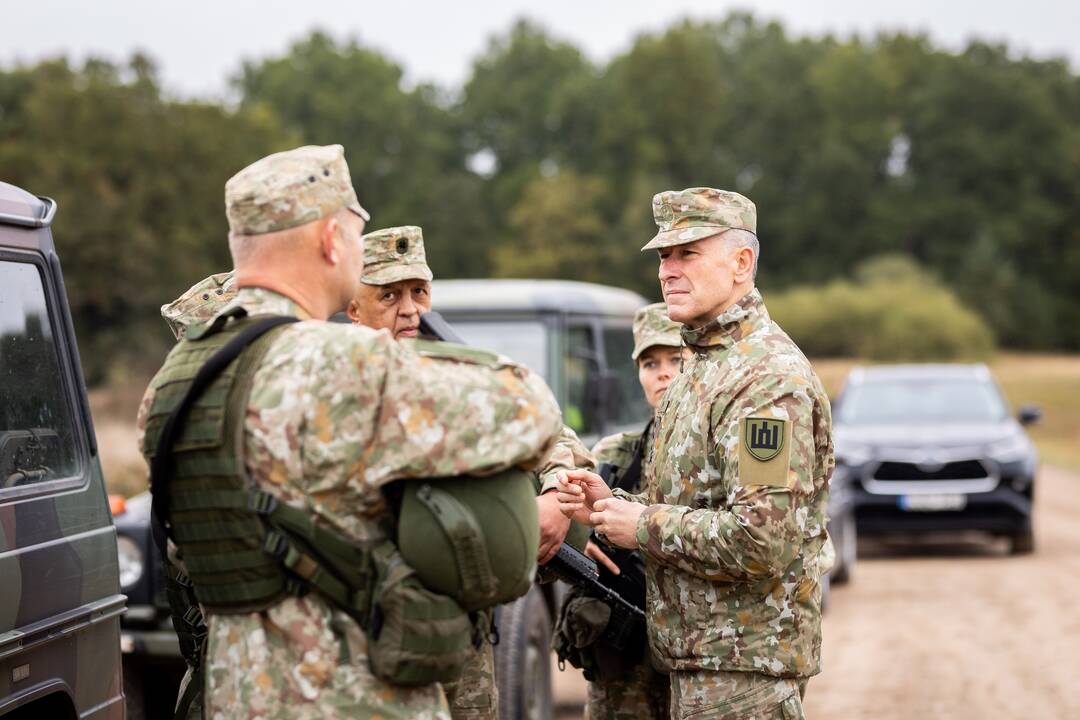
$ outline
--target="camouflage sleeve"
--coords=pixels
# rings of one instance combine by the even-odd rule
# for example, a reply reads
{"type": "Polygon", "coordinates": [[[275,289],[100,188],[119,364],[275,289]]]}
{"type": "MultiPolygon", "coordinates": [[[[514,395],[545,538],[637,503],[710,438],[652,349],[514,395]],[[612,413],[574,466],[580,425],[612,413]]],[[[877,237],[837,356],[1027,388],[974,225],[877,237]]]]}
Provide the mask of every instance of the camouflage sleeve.
{"type": "Polygon", "coordinates": [[[537,473],[540,483],[540,495],[556,488],[557,474],[560,470],[581,469],[596,471],[596,461],[593,456],[580,440],[574,430],[564,425],[554,446],[542,464],[537,473]]]}
{"type": "Polygon", "coordinates": [[[559,408],[544,380],[525,368],[501,359],[471,353],[464,357],[456,353],[440,356],[434,352],[419,353],[402,344],[390,342],[385,348],[389,356],[381,380],[382,389],[373,438],[363,459],[366,481],[381,485],[384,481],[412,477],[439,477],[470,473],[487,474],[515,466],[534,471],[551,450],[563,424],[559,408]]]}
{"type": "MultiPolygon", "coordinates": [[[[655,561],[713,581],[755,580],[779,576],[799,552],[806,532],[808,501],[821,489],[814,486],[814,464],[817,457],[814,419],[816,407],[810,380],[798,377],[765,377],[741,395],[722,417],[714,419],[712,464],[722,485],[711,493],[724,506],[719,509],[696,509],[684,506],[652,505],[640,516],[637,534],[639,547],[655,561]]],[[[713,413],[723,412],[718,406],[713,413]]]]}

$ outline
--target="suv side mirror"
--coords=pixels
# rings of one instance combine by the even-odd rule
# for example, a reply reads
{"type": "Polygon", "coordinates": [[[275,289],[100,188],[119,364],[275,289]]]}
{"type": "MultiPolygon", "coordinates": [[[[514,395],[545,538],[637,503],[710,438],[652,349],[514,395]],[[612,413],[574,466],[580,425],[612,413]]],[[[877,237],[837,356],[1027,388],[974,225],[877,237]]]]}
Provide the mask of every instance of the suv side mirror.
{"type": "Polygon", "coordinates": [[[1033,405],[1025,405],[1020,407],[1017,417],[1020,424],[1024,426],[1030,425],[1040,421],[1042,414],[1041,407],[1033,405]]]}

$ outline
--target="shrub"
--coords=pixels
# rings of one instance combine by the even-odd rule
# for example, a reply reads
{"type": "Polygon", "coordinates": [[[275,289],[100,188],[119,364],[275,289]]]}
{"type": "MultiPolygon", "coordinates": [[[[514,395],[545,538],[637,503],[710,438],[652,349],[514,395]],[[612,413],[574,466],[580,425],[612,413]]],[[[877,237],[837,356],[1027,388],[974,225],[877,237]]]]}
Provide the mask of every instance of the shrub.
{"type": "Polygon", "coordinates": [[[855,281],[836,281],[820,287],[802,287],[768,296],[768,306],[772,315],[808,355],[820,357],[856,357],[884,361],[982,360],[994,351],[994,339],[986,323],[976,314],[961,304],[956,295],[933,277],[921,271],[913,261],[895,255],[870,260],[858,268],[855,281]]]}

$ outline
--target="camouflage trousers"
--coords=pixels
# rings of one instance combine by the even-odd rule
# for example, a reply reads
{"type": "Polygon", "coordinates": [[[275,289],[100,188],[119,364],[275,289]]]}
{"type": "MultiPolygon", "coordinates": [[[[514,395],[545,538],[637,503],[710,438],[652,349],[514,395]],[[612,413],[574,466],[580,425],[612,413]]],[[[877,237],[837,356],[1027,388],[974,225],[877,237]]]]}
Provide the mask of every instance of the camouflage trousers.
{"type": "Polygon", "coordinates": [[[806,680],[776,678],[757,673],[695,670],[697,671],[676,671],[671,674],[671,720],[683,720],[689,718],[696,720],[805,720],[802,708],[802,696],[805,692],[806,680]]]}
{"type": "Polygon", "coordinates": [[[615,681],[592,681],[588,683],[587,716],[590,720],[663,720],[670,715],[670,682],[667,676],[654,670],[647,660],[633,670],[632,676],[625,680],[615,681]]]}
{"type": "Polygon", "coordinates": [[[450,708],[452,720],[498,720],[498,693],[495,677],[494,648],[490,643],[484,642],[464,670],[460,679],[454,682],[445,684],[444,689],[450,708]]]}

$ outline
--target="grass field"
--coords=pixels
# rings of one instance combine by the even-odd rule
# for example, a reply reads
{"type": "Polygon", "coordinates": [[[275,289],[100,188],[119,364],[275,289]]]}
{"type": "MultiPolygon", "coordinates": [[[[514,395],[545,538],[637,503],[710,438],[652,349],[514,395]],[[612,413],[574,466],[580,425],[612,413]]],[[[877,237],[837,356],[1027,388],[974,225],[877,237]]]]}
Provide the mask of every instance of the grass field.
{"type": "MultiPolygon", "coordinates": [[[[1014,412],[1023,404],[1039,405],[1043,412],[1042,420],[1029,430],[1039,448],[1045,463],[1080,471],[1080,355],[1049,355],[1002,353],[990,365],[1014,412]]],[[[146,485],[146,468],[136,448],[134,420],[145,380],[131,382],[121,386],[93,391],[90,398],[106,477],[111,491],[126,495],[141,491],[146,485]]],[[[830,359],[815,361],[814,365],[830,393],[835,395],[847,373],[858,361],[830,359]]]]}

